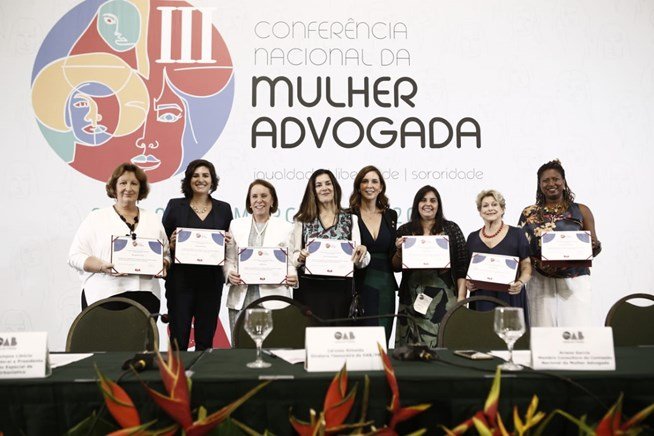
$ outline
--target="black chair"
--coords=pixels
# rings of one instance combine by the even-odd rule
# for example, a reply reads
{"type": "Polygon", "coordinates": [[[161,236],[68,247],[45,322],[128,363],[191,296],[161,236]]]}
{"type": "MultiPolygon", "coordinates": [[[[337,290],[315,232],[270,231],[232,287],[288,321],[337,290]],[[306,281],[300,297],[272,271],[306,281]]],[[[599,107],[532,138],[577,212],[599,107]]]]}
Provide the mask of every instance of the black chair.
{"type": "MultiPolygon", "coordinates": [[[[474,296],[458,302],[445,314],[439,326],[438,341],[438,347],[461,350],[465,349],[486,350],[506,350],[506,343],[494,333],[494,311],[476,311],[466,307],[467,303],[478,301],[488,301],[500,306],[508,307],[508,303],[493,297],[481,296],[474,296]]],[[[528,330],[516,343],[513,349],[529,349],[529,341],[528,330]]]]}
{"type": "Polygon", "coordinates": [[[120,297],[112,297],[95,302],[90,305],[79,314],[73,322],[67,336],[66,352],[128,351],[138,352],[158,350],[159,346],[159,336],[155,318],[140,304],[132,300],[120,297]]]}
{"type": "Polygon", "coordinates": [[[289,348],[300,349],[305,347],[305,327],[321,325],[312,315],[308,308],[295,300],[282,296],[265,296],[254,301],[240,311],[235,322],[234,328],[232,332],[232,348],[255,348],[255,344],[243,327],[245,319],[245,310],[251,308],[260,307],[261,303],[268,301],[280,301],[288,304],[286,308],[272,310],[273,324],[273,329],[264,342],[266,348],[289,348]]]}
{"type": "Polygon", "coordinates": [[[606,317],[605,326],[612,326],[614,346],[623,346],[654,345],[654,299],[654,295],[643,293],[635,293],[624,297],[618,300],[610,309],[606,317]],[[628,302],[632,299],[646,299],[653,303],[647,306],[637,306],[628,302]]]}

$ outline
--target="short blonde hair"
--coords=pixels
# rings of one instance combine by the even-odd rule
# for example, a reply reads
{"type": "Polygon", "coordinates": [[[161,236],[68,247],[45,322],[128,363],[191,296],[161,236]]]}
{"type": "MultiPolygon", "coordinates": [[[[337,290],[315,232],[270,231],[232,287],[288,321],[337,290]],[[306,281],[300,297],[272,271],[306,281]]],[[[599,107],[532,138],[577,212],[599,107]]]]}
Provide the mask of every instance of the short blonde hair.
{"type": "Polygon", "coordinates": [[[476,198],[476,202],[477,210],[480,211],[481,207],[482,200],[487,197],[493,197],[495,201],[497,201],[502,209],[505,210],[506,208],[506,203],[505,199],[499,191],[492,189],[489,190],[484,190],[479,193],[476,198]]]}

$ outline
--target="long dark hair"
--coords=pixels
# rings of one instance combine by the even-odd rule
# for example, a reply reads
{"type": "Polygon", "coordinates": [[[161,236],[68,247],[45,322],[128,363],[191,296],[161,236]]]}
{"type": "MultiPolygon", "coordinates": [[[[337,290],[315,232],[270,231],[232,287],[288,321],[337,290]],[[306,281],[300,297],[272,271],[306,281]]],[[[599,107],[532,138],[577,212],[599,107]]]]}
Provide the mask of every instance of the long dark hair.
{"type": "Polygon", "coordinates": [[[356,176],[353,183],[353,191],[349,199],[349,206],[352,211],[358,211],[361,204],[361,199],[360,186],[365,175],[370,172],[375,172],[379,178],[381,186],[381,191],[378,195],[376,201],[376,205],[380,210],[384,211],[389,208],[389,201],[385,194],[386,190],[386,183],[380,171],[376,166],[368,165],[361,169],[356,176]]]}
{"type": "Polygon", "coordinates": [[[548,170],[554,170],[559,172],[565,184],[565,187],[563,191],[563,197],[565,205],[570,205],[574,201],[575,195],[571,190],[567,181],[564,170],[559,159],[555,159],[544,164],[537,170],[537,181],[536,204],[540,206],[545,206],[545,196],[542,191],[540,185],[541,178],[543,173],[548,170]]]}
{"type": "Polygon", "coordinates": [[[310,177],[307,183],[303,197],[298,211],[293,217],[294,220],[305,223],[313,221],[318,217],[318,203],[315,186],[315,183],[318,176],[325,174],[330,178],[334,191],[334,202],[338,210],[341,211],[341,199],[342,191],[340,186],[334,175],[330,170],[324,169],[317,169],[310,177]]]}
{"type": "Polygon", "coordinates": [[[424,231],[420,222],[421,218],[419,212],[419,204],[420,202],[428,192],[433,192],[435,195],[438,202],[438,207],[436,213],[435,222],[431,230],[431,234],[442,234],[444,222],[446,221],[443,211],[443,206],[440,195],[437,189],[430,185],[425,185],[417,191],[413,201],[410,219],[410,227],[413,234],[421,235],[424,231]]]}

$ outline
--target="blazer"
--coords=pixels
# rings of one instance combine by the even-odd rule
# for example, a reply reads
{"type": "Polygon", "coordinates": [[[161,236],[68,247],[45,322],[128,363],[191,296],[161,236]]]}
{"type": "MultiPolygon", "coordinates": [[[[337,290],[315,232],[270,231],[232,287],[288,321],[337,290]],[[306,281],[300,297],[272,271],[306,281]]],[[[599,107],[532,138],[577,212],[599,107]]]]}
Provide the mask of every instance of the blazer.
{"type": "MultiPolygon", "coordinates": [[[[230,231],[232,235],[232,242],[228,244],[225,264],[223,268],[226,279],[230,271],[237,271],[237,255],[238,247],[247,247],[252,221],[251,217],[237,218],[231,222],[230,231]]],[[[280,218],[271,217],[266,228],[262,247],[289,247],[289,240],[292,226],[280,218]]],[[[229,309],[241,310],[247,293],[247,285],[234,285],[230,284],[226,304],[229,309]]],[[[262,285],[259,288],[260,297],[275,295],[292,298],[291,288],[285,285],[262,285]]],[[[269,301],[262,304],[266,308],[275,310],[286,307],[286,303],[275,301],[269,301]]],[[[287,275],[298,275],[289,257],[287,275]]]]}

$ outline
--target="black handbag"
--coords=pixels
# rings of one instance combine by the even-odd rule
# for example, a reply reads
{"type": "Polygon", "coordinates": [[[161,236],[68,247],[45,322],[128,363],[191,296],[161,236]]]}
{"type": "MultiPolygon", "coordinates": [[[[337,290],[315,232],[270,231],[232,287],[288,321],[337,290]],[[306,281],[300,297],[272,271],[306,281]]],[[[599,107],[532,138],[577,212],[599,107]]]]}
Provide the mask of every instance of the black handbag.
{"type": "Polygon", "coordinates": [[[355,319],[360,317],[365,316],[363,305],[359,294],[355,287],[355,281],[353,278],[352,283],[352,298],[349,309],[348,318],[355,319]]]}

